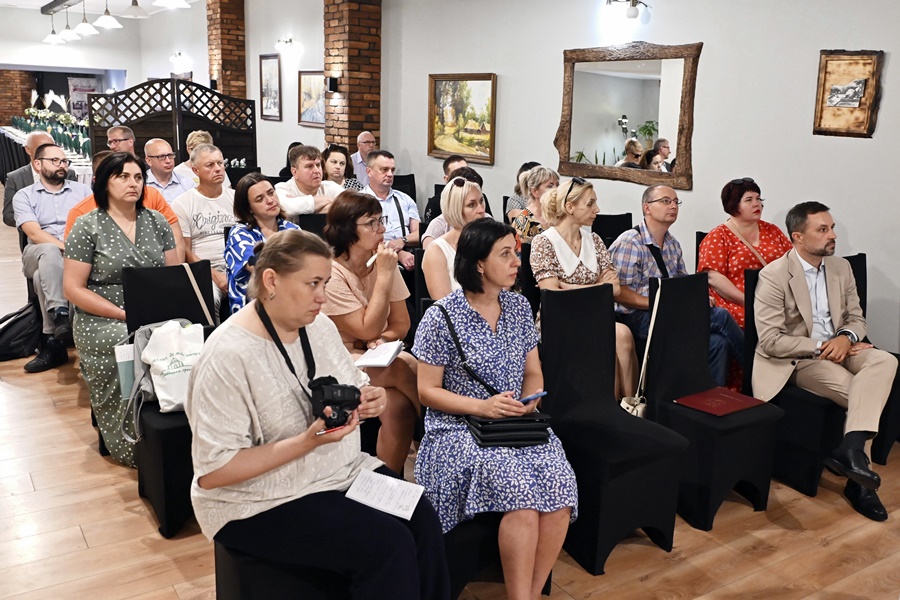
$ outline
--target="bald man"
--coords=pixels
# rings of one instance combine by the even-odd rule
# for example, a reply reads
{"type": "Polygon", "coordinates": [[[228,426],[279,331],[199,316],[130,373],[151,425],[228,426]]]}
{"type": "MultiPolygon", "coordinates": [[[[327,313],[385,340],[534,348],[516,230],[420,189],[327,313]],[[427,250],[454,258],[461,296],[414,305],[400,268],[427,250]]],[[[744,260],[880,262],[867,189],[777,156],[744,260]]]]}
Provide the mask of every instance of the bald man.
{"type": "MultiPolygon", "coordinates": [[[[25,143],[25,150],[29,158],[29,163],[20,168],[8,173],[4,191],[3,214],[3,222],[10,227],[16,227],[14,211],[12,202],[15,195],[18,191],[32,185],[40,179],[40,175],[33,169],[34,159],[34,154],[37,148],[45,144],[55,144],[51,136],[45,132],[34,131],[28,134],[25,143]]],[[[73,170],[69,169],[66,176],[68,180],[75,180],[76,176],[73,170]]]]}
{"type": "Polygon", "coordinates": [[[159,138],[155,138],[148,141],[144,148],[146,161],[149,166],[149,171],[145,184],[160,191],[170,205],[175,199],[197,186],[192,178],[184,177],[174,172],[176,164],[176,155],[167,141],[159,138]]]}
{"type": "Polygon", "coordinates": [[[351,159],[356,177],[363,185],[369,185],[369,178],[367,172],[367,161],[369,153],[376,149],[376,140],[373,134],[368,131],[364,131],[357,136],[357,143],[358,151],[351,156],[351,159]]]}

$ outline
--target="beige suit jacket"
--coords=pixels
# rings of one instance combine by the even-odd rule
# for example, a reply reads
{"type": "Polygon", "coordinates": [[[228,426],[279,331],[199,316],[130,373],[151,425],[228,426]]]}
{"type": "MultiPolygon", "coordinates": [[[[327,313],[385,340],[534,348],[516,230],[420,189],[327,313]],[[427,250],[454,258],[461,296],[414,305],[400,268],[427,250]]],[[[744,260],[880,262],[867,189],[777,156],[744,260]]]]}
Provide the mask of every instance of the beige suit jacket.
{"type": "MultiPolygon", "coordinates": [[[[792,249],[782,257],[768,264],[760,273],[755,299],[755,319],[759,340],[755,353],[752,381],[754,396],[766,401],[774,397],[785,386],[793,371],[798,358],[814,358],[818,343],[810,337],[812,329],[812,309],[809,290],[796,250],[792,249]]],[[[824,258],[827,293],[834,332],[844,329],[854,332],[861,341],[866,335],[866,323],[861,310],[855,282],[850,265],[845,259],[833,256],[824,258]]]]}

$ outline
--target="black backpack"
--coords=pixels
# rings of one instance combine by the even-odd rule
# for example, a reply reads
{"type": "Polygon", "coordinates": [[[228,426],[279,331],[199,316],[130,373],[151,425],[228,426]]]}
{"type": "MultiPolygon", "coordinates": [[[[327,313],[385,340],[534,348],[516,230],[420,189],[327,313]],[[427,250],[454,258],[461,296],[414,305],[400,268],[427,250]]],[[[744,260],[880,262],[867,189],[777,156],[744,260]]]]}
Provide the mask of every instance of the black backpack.
{"type": "Polygon", "coordinates": [[[19,309],[0,318],[0,361],[4,361],[27,357],[35,353],[39,346],[43,324],[39,304],[36,299],[19,309]]]}

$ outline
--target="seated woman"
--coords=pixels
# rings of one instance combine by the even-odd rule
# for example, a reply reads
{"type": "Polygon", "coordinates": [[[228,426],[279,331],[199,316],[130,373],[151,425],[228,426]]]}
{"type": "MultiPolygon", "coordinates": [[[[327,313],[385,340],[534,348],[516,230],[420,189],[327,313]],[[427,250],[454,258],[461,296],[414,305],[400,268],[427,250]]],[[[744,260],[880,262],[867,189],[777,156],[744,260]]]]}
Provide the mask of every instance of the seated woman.
{"type": "Polygon", "coordinates": [[[468,181],[462,177],[455,177],[445,186],[441,195],[441,210],[451,230],[438,238],[426,248],[422,262],[422,268],[425,279],[429,297],[435,300],[442,298],[460,287],[453,274],[457,243],[462,229],[468,222],[485,217],[485,209],[481,187],[476,183],[468,181]]]}
{"type": "MultiPolygon", "coordinates": [[[[374,196],[346,190],[335,199],[328,213],[324,236],[335,252],[331,279],[327,287],[327,301],[322,310],[333,320],[347,349],[356,358],[383,342],[404,339],[411,325],[406,303],[409,293],[398,269],[398,254],[383,244],[384,220],[380,203],[374,196]]],[[[387,403],[378,436],[377,455],[392,469],[401,474],[411,444],[419,409],[419,402],[416,384],[416,361],[408,352],[402,352],[387,368],[368,368],[367,372],[373,384],[386,388],[387,403]]]]}
{"type": "Polygon", "coordinates": [[[193,433],[192,453],[195,477],[190,490],[195,513],[204,535],[230,548],[266,561],[330,571],[354,590],[355,597],[448,599],[449,583],[439,522],[428,500],[421,498],[409,522],[347,499],[344,494],[360,471],[371,470],[397,477],[376,459],[360,451],[359,419],[379,417],[388,398],[382,388],[372,386],[343,347],[335,325],[319,311],[325,302],[325,285],[331,275],[331,252],[325,243],[313,234],[294,230],[273,234],[260,250],[248,291],[254,299],[211,334],[191,375],[185,410],[193,433]],[[358,387],[361,403],[342,427],[327,430],[320,414],[314,414],[309,393],[310,379],[331,375],[341,384],[358,387]],[[301,336],[307,336],[311,361],[307,359],[301,336]],[[315,373],[307,372],[314,361],[315,373]]]}
{"type": "Polygon", "coordinates": [[[233,210],[237,224],[230,229],[225,247],[225,261],[230,310],[233,315],[246,304],[246,290],[253,268],[254,247],[276,232],[288,229],[298,229],[298,225],[286,220],[274,188],[267,178],[260,173],[250,173],[239,181],[235,191],[233,210]]]}
{"type": "Polygon", "coordinates": [[[484,381],[503,393],[493,396],[465,372],[443,313],[436,306],[429,309],[418,326],[413,352],[419,359],[419,394],[426,407],[425,434],[420,446],[414,475],[437,510],[444,532],[482,512],[503,512],[499,535],[500,552],[508,599],[536,599],[559,553],[577,506],[577,488],[574,473],[556,436],[551,433],[548,444],[518,448],[477,446],[463,416],[474,415],[498,419],[536,411],[538,401],[523,405],[518,399],[541,390],[543,381],[536,334],[527,299],[506,289],[514,283],[520,262],[516,255],[514,231],[508,226],[488,218],[472,221],[461,231],[454,272],[462,288],[437,302],[447,310],[470,365],[484,381]]]}
{"type": "Polygon", "coordinates": [[[750,178],[734,179],[725,185],[721,194],[722,205],[726,213],[730,215],[726,222],[710,231],[700,245],[697,271],[708,273],[711,294],[718,305],[726,309],[743,330],[745,323],[745,269],[760,269],[768,263],[780,257],[793,247],[791,242],[777,226],[761,220],[764,200],[760,196],[760,187],[750,178]]]}
{"type": "Polygon", "coordinates": [[[349,158],[349,150],[345,147],[333,144],[332,143],[322,154],[324,178],[340,185],[345,189],[356,191],[362,191],[365,187],[355,176],[352,164],[349,158]]]}
{"type": "Polygon", "coordinates": [[[516,218],[525,208],[528,202],[527,198],[524,197],[524,193],[519,182],[520,176],[524,173],[535,167],[540,166],[539,162],[529,161],[520,166],[516,176],[516,182],[513,195],[508,198],[506,205],[506,218],[510,222],[516,218]]]}
{"type": "Polygon", "coordinates": [[[511,223],[518,237],[520,243],[530,243],[533,237],[542,232],[546,225],[541,209],[540,199],[549,190],[557,187],[559,182],[559,175],[551,169],[542,166],[538,166],[521,175],[519,181],[520,187],[528,200],[527,206],[511,223]]]}
{"type": "MultiPolygon", "coordinates": [[[[545,194],[542,200],[543,215],[552,226],[534,238],[530,257],[532,269],[539,288],[552,290],[569,289],[608,283],[612,285],[614,297],[620,294],[619,278],[611,257],[600,237],[589,229],[599,211],[596,194],[591,183],[579,178],[574,178],[545,194]]],[[[637,363],[634,340],[630,329],[622,323],[616,323],[616,397],[634,396],[637,384],[637,363]]]]}
{"type": "Polygon", "coordinates": [[[641,169],[662,172],[662,166],[663,160],[662,156],[657,149],[650,149],[642,154],[639,161],[639,165],[641,169]]]}
{"type": "Polygon", "coordinates": [[[644,152],[644,149],[640,141],[635,138],[630,138],[625,145],[625,156],[614,165],[616,167],[625,167],[638,168],[640,159],[644,152]]]}
{"type": "Polygon", "coordinates": [[[178,264],[174,237],[167,221],[160,213],[143,207],[146,173],[145,163],[130,153],[116,152],[104,159],[95,173],[94,196],[97,208],[77,219],[65,242],[63,285],[66,297],[75,307],[73,335],[79,353],[82,375],[88,386],[93,410],[105,445],[114,459],[128,467],[134,464],[134,446],[123,438],[122,429],[124,404],[119,385],[114,346],[128,335],[125,318],[122,272],[125,267],[157,267],[178,264]]]}

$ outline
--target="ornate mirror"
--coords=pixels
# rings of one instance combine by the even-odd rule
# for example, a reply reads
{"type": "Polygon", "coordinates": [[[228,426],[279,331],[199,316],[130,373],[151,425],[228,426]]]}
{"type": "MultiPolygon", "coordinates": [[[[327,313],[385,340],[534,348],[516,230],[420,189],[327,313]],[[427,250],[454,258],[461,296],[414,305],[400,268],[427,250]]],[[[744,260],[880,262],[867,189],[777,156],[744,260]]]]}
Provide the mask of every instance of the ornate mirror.
{"type": "Polygon", "coordinates": [[[628,181],[645,185],[666,184],[678,189],[692,189],[691,143],[697,68],[702,43],[673,46],[655,45],[643,41],[619,46],[564,51],[564,74],[562,116],[554,143],[560,155],[559,173],[563,175],[628,181]],[[660,137],[669,140],[671,153],[666,161],[675,161],[670,173],[614,165],[619,162],[637,163],[633,158],[624,156],[625,142],[634,135],[645,146],[660,137]]]}

